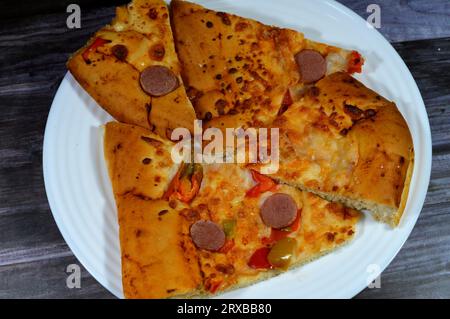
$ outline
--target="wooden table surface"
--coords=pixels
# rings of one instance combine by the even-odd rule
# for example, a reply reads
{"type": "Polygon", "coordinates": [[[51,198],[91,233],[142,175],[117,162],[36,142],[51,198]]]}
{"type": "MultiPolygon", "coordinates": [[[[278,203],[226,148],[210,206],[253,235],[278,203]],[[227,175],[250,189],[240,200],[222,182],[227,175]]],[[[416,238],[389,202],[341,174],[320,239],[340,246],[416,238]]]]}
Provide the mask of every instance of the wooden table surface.
{"type": "MultiPolygon", "coordinates": [[[[83,0],[43,1],[20,0],[0,3],[0,103],[1,107],[0,132],[0,298],[114,298],[82,267],[81,289],[69,289],[66,285],[66,268],[68,264],[79,263],[63,239],[53,219],[45,193],[42,170],[42,149],[45,124],[53,97],[66,70],[65,63],[69,54],[84,44],[90,35],[113,17],[114,5],[124,1],[94,1],[83,0]],[[70,30],[66,27],[66,7],[71,2],[79,3],[82,11],[82,29],[70,30]]],[[[365,289],[357,298],[450,298],[450,42],[450,0],[342,0],[341,2],[365,18],[370,14],[366,12],[367,4],[376,3],[381,7],[381,33],[391,41],[410,69],[419,87],[425,102],[430,122],[433,142],[433,167],[427,198],[418,222],[403,248],[382,275],[380,289],[365,289]]]]}

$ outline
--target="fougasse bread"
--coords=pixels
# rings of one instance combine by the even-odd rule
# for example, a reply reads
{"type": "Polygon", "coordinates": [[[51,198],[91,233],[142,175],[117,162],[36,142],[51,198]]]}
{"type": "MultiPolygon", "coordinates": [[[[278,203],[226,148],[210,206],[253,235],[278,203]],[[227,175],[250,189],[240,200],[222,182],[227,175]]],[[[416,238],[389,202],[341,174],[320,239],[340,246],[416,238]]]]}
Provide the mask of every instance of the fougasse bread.
{"type": "Polygon", "coordinates": [[[67,65],[71,73],[80,84],[98,103],[102,107],[116,119],[122,122],[141,126],[155,131],[161,136],[169,136],[174,128],[181,127],[192,129],[195,116],[195,112],[186,94],[180,74],[180,65],[175,51],[169,17],[169,11],[164,1],[160,0],[135,0],[126,6],[117,7],[116,16],[112,22],[95,33],[85,46],[76,52],[69,60],[67,65]]]}
{"type": "Polygon", "coordinates": [[[279,184],[267,177],[233,164],[175,164],[168,158],[170,142],[164,142],[156,135],[140,127],[118,123],[108,123],[105,127],[104,143],[105,153],[118,211],[122,262],[122,279],[125,298],[161,298],[207,296],[252,284],[313,260],[347,243],[354,237],[360,213],[343,205],[326,201],[318,196],[284,184],[279,184]]]}
{"type": "MultiPolygon", "coordinates": [[[[376,219],[394,226],[398,225],[406,203],[413,166],[413,147],[411,135],[406,122],[394,103],[387,100],[349,75],[341,72],[332,74],[317,82],[300,101],[293,104],[271,124],[280,129],[280,169],[270,177],[283,182],[320,195],[328,200],[337,201],[357,209],[368,209],[376,219]]],[[[259,165],[250,165],[255,168],[259,165]]]]}
{"type": "Polygon", "coordinates": [[[170,5],[175,42],[188,94],[200,119],[204,120],[205,126],[223,128],[262,126],[270,123],[281,109],[302,95],[306,87],[314,83],[325,75],[340,71],[351,73],[360,72],[364,60],[357,51],[348,50],[312,41],[305,38],[302,33],[293,30],[266,25],[251,19],[240,17],[233,14],[211,10],[186,1],[173,0],[170,5]]]}

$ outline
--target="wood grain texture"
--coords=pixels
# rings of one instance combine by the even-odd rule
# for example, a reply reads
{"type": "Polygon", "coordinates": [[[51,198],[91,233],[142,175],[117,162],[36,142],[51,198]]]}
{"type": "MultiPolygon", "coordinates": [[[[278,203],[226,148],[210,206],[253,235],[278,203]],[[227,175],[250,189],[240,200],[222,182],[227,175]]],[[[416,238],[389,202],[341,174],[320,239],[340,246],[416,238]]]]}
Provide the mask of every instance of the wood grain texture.
{"type": "MultiPolygon", "coordinates": [[[[61,236],[53,219],[46,198],[42,173],[42,145],[46,119],[54,95],[60,82],[66,71],[65,63],[69,55],[84,43],[94,31],[109,21],[114,16],[114,9],[103,1],[94,4],[86,0],[78,1],[82,8],[82,28],[78,30],[67,30],[65,7],[70,1],[26,1],[19,1],[17,6],[10,6],[5,2],[0,2],[0,105],[1,109],[0,122],[0,298],[38,297],[43,298],[108,298],[113,297],[83,269],[81,289],[67,289],[65,270],[68,264],[79,263],[73,255],[61,236]]],[[[436,38],[450,36],[448,0],[422,1],[392,0],[388,1],[377,1],[382,7],[382,32],[392,40],[425,39],[429,40],[396,43],[395,47],[407,64],[418,84],[426,104],[431,126],[433,142],[433,168],[429,190],[424,208],[413,232],[403,248],[381,277],[382,289],[365,289],[357,298],[450,297],[450,257],[448,253],[450,242],[450,38],[436,38]]],[[[342,2],[366,17],[365,9],[370,1],[346,0],[342,2]]]]}
{"type": "MultiPolygon", "coordinates": [[[[395,42],[425,39],[448,37],[450,36],[450,1],[446,0],[337,0],[354,11],[363,18],[366,19],[372,13],[367,11],[369,4],[379,4],[381,11],[381,28],[378,30],[390,41],[395,42]]],[[[83,12],[89,14],[94,10],[101,7],[110,7],[127,3],[127,0],[98,0],[94,1],[86,0],[61,0],[57,1],[51,0],[43,0],[39,1],[29,0],[16,0],[12,6],[10,2],[0,2],[0,20],[14,20],[25,17],[48,14],[60,14],[65,12],[67,5],[73,3],[79,4],[82,10],[83,18],[87,16],[83,12]]]]}
{"type": "Polygon", "coordinates": [[[377,29],[391,42],[396,42],[416,40],[447,37],[450,37],[450,1],[446,0],[386,0],[382,1],[370,0],[339,0],[339,2],[347,6],[365,19],[372,13],[366,11],[369,4],[379,4],[381,11],[381,28],[377,29]]]}

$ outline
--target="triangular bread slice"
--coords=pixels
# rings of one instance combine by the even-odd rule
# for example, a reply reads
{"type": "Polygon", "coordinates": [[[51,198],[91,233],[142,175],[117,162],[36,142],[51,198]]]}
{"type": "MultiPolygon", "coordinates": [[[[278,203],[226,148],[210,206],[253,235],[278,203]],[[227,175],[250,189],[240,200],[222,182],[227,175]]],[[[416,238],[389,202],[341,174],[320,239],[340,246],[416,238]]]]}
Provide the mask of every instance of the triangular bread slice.
{"type": "Polygon", "coordinates": [[[363,60],[358,52],[344,49],[312,41],[305,38],[302,33],[293,30],[269,26],[256,21],[228,13],[214,11],[186,1],[174,0],[170,5],[175,44],[182,67],[182,75],[186,84],[188,95],[192,101],[198,118],[204,120],[207,126],[222,128],[226,127],[253,126],[259,127],[272,122],[277,113],[302,95],[304,88],[315,82],[324,75],[339,71],[360,72],[363,60]]]}
{"type": "MultiPolygon", "coordinates": [[[[104,142],[104,151],[118,211],[122,261],[122,276],[124,293],[127,298],[151,298],[184,297],[214,294],[245,286],[276,275],[288,269],[306,263],[334,250],[351,240],[354,236],[360,214],[356,211],[287,185],[277,184],[271,181],[273,187],[263,192],[249,194],[250,190],[258,188],[254,173],[233,164],[210,164],[201,166],[202,177],[200,186],[188,202],[176,196],[176,192],[168,193],[172,186],[184,183],[174,183],[179,177],[188,176],[186,167],[173,163],[170,158],[170,148],[175,145],[140,127],[112,122],[105,125],[104,142]],[[297,216],[293,224],[278,231],[263,223],[260,213],[262,204],[274,193],[287,194],[296,202],[297,216]],[[209,251],[198,247],[192,236],[192,225],[201,220],[212,222],[225,233],[226,243],[217,251],[209,251]],[[261,250],[271,250],[281,239],[289,237],[290,250],[285,252],[289,256],[289,262],[281,267],[270,267],[252,264],[252,256],[261,250]]],[[[214,240],[214,236],[207,238],[214,240]]]]}
{"type": "Polygon", "coordinates": [[[98,103],[104,109],[119,121],[140,126],[154,130],[161,136],[170,136],[170,131],[177,127],[183,127],[192,129],[195,116],[194,110],[186,94],[180,74],[180,65],[176,54],[170,25],[169,12],[165,2],[161,0],[135,0],[126,6],[118,7],[116,11],[116,16],[112,22],[97,32],[84,47],[77,51],[69,60],[67,65],[71,73],[80,84],[98,103]],[[144,91],[142,84],[143,72],[147,72],[146,79],[148,85],[156,86],[156,90],[144,91]],[[157,72],[153,72],[153,77],[149,80],[148,69],[156,66],[157,72]],[[166,81],[161,80],[161,71],[166,77],[166,81]]]}
{"type": "Polygon", "coordinates": [[[413,147],[411,135],[406,122],[394,103],[387,100],[346,73],[336,73],[328,76],[316,83],[301,100],[293,104],[272,123],[271,127],[279,128],[280,136],[280,150],[279,170],[270,176],[280,181],[320,195],[328,200],[337,201],[354,208],[370,210],[375,218],[393,226],[398,225],[406,203],[413,166],[413,147]]]}
{"type": "Polygon", "coordinates": [[[122,263],[122,278],[124,297],[129,298],[163,298],[198,294],[197,288],[201,286],[201,280],[195,248],[187,234],[183,232],[183,219],[168,201],[160,200],[177,171],[179,165],[172,163],[170,155],[171,143],[162,139],[157,135],[141,127],[114,122],[110,122],[104,126],[104,153],[117,207],[120,230],[120,240],[122,263]]]}
{"type": "Polygon", "coordinates": [[[315,195],[287,185],[278,184],[268,191],[252,196],[248,196],[249,190],[253,189],[258,182],[254,180],[253,173],[234,164],[211,164],[203,166],[203,182],[198,194],[190,205],[191,224],[199,220],[212,221],[226,231],[226,243],[218,252],[199,250],[199,262],[203,277],[203,288],[206,294],[214,294],[250,285],[280,274],[290,269],[301,266],[335,250],[351,241],[357,231],[357,224],[360,217],[360,213],[343,205],[326,201],[315,195]],[[297,220],[289,226],[280,230],[269,227],[262,220],[261,213],[263,204],[275,194],[289,196],[296,204],[298,211],[297,220]],[[284,258],[291,258],[285,265],[269,268],[256,257],[265,251],[269,251],[268,261],[275,263],[284,258]],[[289,240],[291,248],[283,247],[278,251],[279,257],[271,254],[285,244],[289,240]]]}

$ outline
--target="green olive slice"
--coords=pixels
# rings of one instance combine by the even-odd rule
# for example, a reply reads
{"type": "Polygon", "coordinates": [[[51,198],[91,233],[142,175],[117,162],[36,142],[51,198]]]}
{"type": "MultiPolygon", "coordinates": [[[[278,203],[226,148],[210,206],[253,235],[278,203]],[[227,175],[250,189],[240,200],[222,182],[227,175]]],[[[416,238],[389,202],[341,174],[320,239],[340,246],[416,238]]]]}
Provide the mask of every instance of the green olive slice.
{"type": "Polygon", "coordinates": [[[289,237],[285,237],[276,242],[272,247],[267,257],[270,264],[276,267],[281,268],[287,268],[291,261],[296,247],[296,243],[295,239],[289,237]]]}

